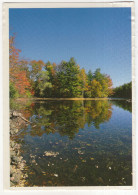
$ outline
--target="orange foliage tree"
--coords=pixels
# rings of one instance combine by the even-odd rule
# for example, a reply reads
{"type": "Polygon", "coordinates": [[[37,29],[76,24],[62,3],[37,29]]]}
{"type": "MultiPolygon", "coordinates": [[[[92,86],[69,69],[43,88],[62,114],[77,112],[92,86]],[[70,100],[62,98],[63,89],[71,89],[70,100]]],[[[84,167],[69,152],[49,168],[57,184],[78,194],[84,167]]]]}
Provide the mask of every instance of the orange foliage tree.
{"type": "Polygon", "coordinates": [[[33,94],[28,73],[28,66],[27,68],[28,63],[25,59],[20,59],[19,53],[20,55],[21,50],[17,49],[15,46],[15,34],[12,36],[10,36],[9,43],[9,74],[10,82],[13,83],[20,96],[27,96],[33,94]]]}

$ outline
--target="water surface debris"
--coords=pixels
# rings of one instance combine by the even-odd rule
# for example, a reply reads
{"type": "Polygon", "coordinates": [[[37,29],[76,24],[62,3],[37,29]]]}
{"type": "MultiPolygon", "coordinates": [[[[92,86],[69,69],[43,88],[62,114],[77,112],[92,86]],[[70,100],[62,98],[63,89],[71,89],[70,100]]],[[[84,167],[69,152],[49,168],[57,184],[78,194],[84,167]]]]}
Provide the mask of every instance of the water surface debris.
{"type": "Polygon", "coordinates": [[[60,154],[58,153],[60,152],[47,151],[45,151],[44,154],[44,156],[51,156],[55,157],[60,154]]]}

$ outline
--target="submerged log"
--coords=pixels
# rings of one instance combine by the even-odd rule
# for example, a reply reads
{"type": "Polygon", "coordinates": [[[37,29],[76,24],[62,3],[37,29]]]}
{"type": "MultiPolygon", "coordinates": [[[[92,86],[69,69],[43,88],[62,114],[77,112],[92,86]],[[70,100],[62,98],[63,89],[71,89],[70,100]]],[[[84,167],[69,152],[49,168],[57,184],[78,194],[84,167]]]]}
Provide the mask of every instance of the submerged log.
{"type": "Polygon", "coordinates": [[[22,115],[22,114],[15,111],[13,111],[12,114],[12,116],[17,117],[19,117],[25,121],[29,123],[33,123],[29,121],[24,117],[22,115]]]}

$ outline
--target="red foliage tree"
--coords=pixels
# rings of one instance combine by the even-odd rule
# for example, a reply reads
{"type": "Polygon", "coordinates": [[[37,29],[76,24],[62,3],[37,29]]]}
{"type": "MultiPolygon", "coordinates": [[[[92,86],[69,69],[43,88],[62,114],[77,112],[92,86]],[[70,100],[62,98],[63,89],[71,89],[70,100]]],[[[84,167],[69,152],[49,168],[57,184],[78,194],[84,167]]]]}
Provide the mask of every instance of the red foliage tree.
{"type": "Polygon", "coordinates": [[[31,87],[30,80],[27,74],[28,73],[28,69],[27,64],[29,63],[25,60],[19,58],[19,53],[20,55],[21,50],[17,49],[15,46],[15,34],[12,36],[10,36],[9,43],[9,68],[10,78],[10,82],[14,83],[15,87],[18,91],[20,96],[26,96],[28,91],[31,94],[33,94],[32,88],[31,87]]]}

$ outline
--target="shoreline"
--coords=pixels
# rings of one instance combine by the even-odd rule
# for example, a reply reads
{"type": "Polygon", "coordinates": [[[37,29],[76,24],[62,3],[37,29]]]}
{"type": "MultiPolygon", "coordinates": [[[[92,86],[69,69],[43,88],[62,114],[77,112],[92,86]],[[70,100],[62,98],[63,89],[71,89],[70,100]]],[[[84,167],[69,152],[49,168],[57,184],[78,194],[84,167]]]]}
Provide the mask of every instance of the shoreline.
{"type": "Polygon", "coordinates": [[[41,98],[33,97],[31,98],[19,98],[15,99],[18,101],[23,100],[56,100],[57,101],[66,100],[64,101],[69,100],[77,100],[75,101],[84,100],[111,100],[109,101],[116,100],[124,100],[128,101],[126,100],[132,101],[132,99],[128,98],[41,98]]]}
{"type": "Polygon", "coordinates": [[[27,182],[26,180],[28,177],[27,173],[24,172],[24,171],[27,166],[26,167],[26,162],[21,155],[20,148],[21,150],[21,144],[17,143],[16,138],[15,138],[20,130],[20,128],[22,125],[26,125],[26,122],[21,119],[20,117],[16,116],[13,115],[12,111],[10,111],[10,187],[24,187],[26,182],[27,182]]]}

